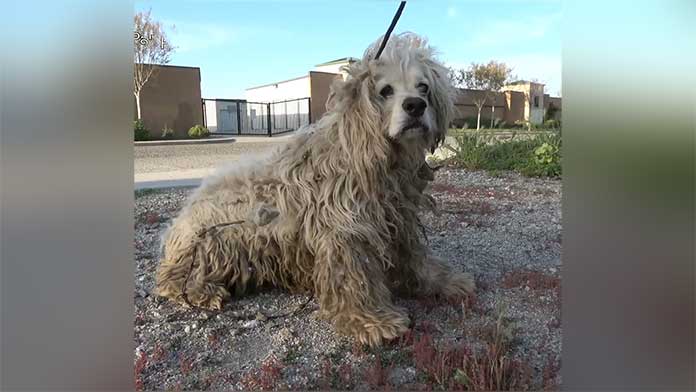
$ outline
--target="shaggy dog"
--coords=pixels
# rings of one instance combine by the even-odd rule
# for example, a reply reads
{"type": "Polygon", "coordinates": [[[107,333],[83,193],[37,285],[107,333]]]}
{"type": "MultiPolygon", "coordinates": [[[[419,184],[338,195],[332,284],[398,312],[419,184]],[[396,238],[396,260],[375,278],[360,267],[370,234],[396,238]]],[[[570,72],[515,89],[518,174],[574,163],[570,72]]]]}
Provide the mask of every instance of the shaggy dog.
{"type": "Polygon", "coordinates": [[[208,179],[193,195],[163,237],[163,256],[157,272],[157,293],[183,304],[218,309],[232,294],[241,295],[253,287],[268,284],[299,292],[313,292],[319,304],[321,316],[332,321],[338,331],[355,336],[360,342],[372,345],[397,337],[408,329],[410,321],[406,311],[392,303],[392,292],[401,292],[461,296],[473,291],[474,283],[469,275],[453,271],[447,264],[428,253],[424,245],[417,213],[422,206],[432,205],[432,199],[422,193],[434,174],[425,163],[425,151],[434,149],[442,140],[452,115],[451,89],[446,68],[435,60],[433,51],[421,37],[407,33],[392,37],[378,61],[373,59],[381,39],[367,49],[362,60],[348,66],[346,80],[337,80],[332,86],[326,114],[263,162],[227,171],[208,179]]]}

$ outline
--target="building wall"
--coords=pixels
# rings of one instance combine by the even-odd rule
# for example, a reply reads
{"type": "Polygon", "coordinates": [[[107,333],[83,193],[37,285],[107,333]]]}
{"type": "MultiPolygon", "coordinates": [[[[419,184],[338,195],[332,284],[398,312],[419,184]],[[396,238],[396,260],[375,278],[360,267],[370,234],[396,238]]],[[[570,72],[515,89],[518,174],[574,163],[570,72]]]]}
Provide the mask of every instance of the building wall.
{"type": "Polygon", "coordinates": [[[322,72],[336,74],[341,74],[345,80],[347,73],[341,70],[341,67],[349,65],[349,61],[346,61],[334,64],[315,66],[314,71],[318,72],[322,72]]]}
{"type": "Polygon", "coordinates": [[[530,110],[530,114],[529,121],[533,124],[539,124],[543,123],[545,110],[544,107],[544,85],[535,83],[530,83],[530,96],[529,100],[530,110]]]}
{"type": "Polygon", "coordinates": [[[310,71],[309,75],[310,79],[311,103],[311,116],[312,122],[317,122],[326,111],[326,103],[329,95],[331,83],[337,78],[342,76],[336,73],[331,73],[310,71]]]}
{"type": "Polygon", "coordinates": [[[544,85],[539,83],[531,82],[513,84],[503,87],[507,91],[516,91],[524,94],[524,113],[523,120],[528,121],[534,124],[541,124],[543,121],[545,111],[544,94],[544,85]]]}
{"type": "MultiPolygon", "coordinates": [[[[203,123],[200,86],[200,69],[192,67],[170,66],[157,66],[157,69],[141,92],[141,110],[142,118],[151,135],[156,137],[160,136],[165,125],[172,128],[176,137],[186,137],[190,127],[203,123]]],[[[137,112],[134,112],[134,118],[137,119],[137,112]]]]}
{"type": "Polygon", "coordinates": [[[521,92],[515,91],[505,91],[506,107],[504,121],[509,124],[514,124],[518,121],[524,121],[525,105],[526,101],[525,94],[521,92]]]}
{"type": "MultiPolygon", "coordinates": [[[[453,126],[458,127],[463,127],[466,122],[467,128],[476,128],[476,123],[475,119],[478,114],[478,109],[473,101],[484,95],[483,91],[467,89],[459,89],[454,99],[455,111],[453,126]]],[[[490,119],[493,118],[503,121],[505,116],[506,106],[505,95],[502,93],[493,93],[493,100],[488,100],[484,105],[481,111],[481,127],[490,127],[490,119]],[[491,110],[493,106],[496,110],[491,110]]]]}
{"type": "Polygon", "coordinates": [[[552,119],[561,121],[562,109],[562,98],[558,97],[554,97],[546,96],[545,99],[545,111],[548,111],[549,107],[553,106],[557,109],[554,114],[552,119]]]}
{"type": "Polygon", "coordinates": [[[245,91],[245,97],[248,102],[277,102],[287,100],[310,97],[310,84],[309,75],[302,77],[267,85],[250,88],[245,91]]]}
{"type": "Polygon", "coordinates": [[[235,101],[213,100],[205,100],[205,115],[206,125],[210,132],[217,133],[226,133],[237,132],[238,128],[237,105],[241,104],[239,120],[244,121],[245,111],[244,105],[235,101]]]}

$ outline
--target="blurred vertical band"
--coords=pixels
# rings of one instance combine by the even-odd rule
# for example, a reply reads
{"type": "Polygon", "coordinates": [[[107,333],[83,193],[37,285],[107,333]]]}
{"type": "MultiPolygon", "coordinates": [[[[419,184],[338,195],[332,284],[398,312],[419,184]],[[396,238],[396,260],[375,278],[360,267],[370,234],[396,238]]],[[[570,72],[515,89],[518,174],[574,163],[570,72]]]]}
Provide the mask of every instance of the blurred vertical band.
{"type": "Polygon", "coordinates": [[[132,79],[132,26],[133,4],[127,1],[111,2],[68,1],[64,2],[4,2],[2,6],[2,84],[0,104],[0,222],[1,390],[132,389],[133,208],[132,79]]]}
{"type": "Polygon", "coordinates": [[[627,389],[694,390],[694,162],[694,144],[696,96],[695,28],[696,2],[690,1],[570,1],[564,3],[563,70],[564,161],[563,308],[563,387],[570,390],[627,389]]]}

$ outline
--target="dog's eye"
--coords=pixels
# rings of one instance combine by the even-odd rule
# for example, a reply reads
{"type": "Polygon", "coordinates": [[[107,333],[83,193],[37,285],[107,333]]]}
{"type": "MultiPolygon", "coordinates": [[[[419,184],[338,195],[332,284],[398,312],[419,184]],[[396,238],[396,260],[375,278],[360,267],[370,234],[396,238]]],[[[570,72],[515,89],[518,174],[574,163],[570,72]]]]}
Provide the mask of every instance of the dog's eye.
{"type": "Polygon", "coordinates": [[[384,86],[380,92],[380,95],[385,98],[387,98],[392,95],[393,95],[394,92],[392,87],[390,85],[386,85],[385,88],[384,86]]]}
{"type": "Polygon", "coordinates": [[[429,91],[429,87],[427,84],[423,83],[419,83],[417,86],[417,89],[423,94],[427,94],[429,91]]]}

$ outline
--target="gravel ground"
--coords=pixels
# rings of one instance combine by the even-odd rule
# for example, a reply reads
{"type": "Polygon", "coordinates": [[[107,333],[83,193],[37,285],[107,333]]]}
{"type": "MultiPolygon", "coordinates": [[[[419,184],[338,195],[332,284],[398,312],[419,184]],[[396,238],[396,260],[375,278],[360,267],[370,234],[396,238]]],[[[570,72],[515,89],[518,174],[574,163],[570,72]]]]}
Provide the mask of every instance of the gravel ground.
{"type": "MultiPolygon", "coordinates": [[[[560,321],[561,231],[561,184],[559,180],[525,178],[511,172],[494,177],[485,173],[446,168],[438,172],[430,190],[441,210],[439,217],[429,212],[422,214],[431,249],[460,269],[472,273],[477,279],[477,297],[458,303],[438,298],[398,298],[396,303],[409,309],[415,327],[402,338],[375,349],[360,346],[350,338],[337,335],[328,323],[315,318],[317,306],[312,299],[302,311],[289,316],[271,318],[298,309],[309,298],[276,290],[266,291],[235,300],[218,313],[184,309],[150,294],[154,284],[160,231],[177,212],[191,189],[171,189],[136,192],[135,218],[136,275],[134,340],[136,345],[135,382],[139,389],[221,389],[228,390],[271,389],[378,389],[415,390],[465,388],[461,373],[471,376],[484,374],[485,370],[453,364],[456,352],[465,352],[471,358],[484,358],[494,347],[502,347],[508,362],[505,372],[508,385],[515,382],[515,389],[557,388],[560,384],[561,326],[560,321]],[[505,345],[494,345],[492,336],[504,336],[505,345]]],[[[230,146],[205,146],[223,151],[230,146]]]]}
{"type": "Polygon", "coordinates": [[[278,146],[283,140],[282,138],[277,141],[270,137],[268,141],[260,142],[237,142],[213,144],[193,144],[146,146],[136,146],[134,150],[134,170],[135,174],[144,173],[165,172],[181,170],[199,169],[212,167],[216,167],[229,161],[234,161],[244,155],[262,153],[278,146]]]}

